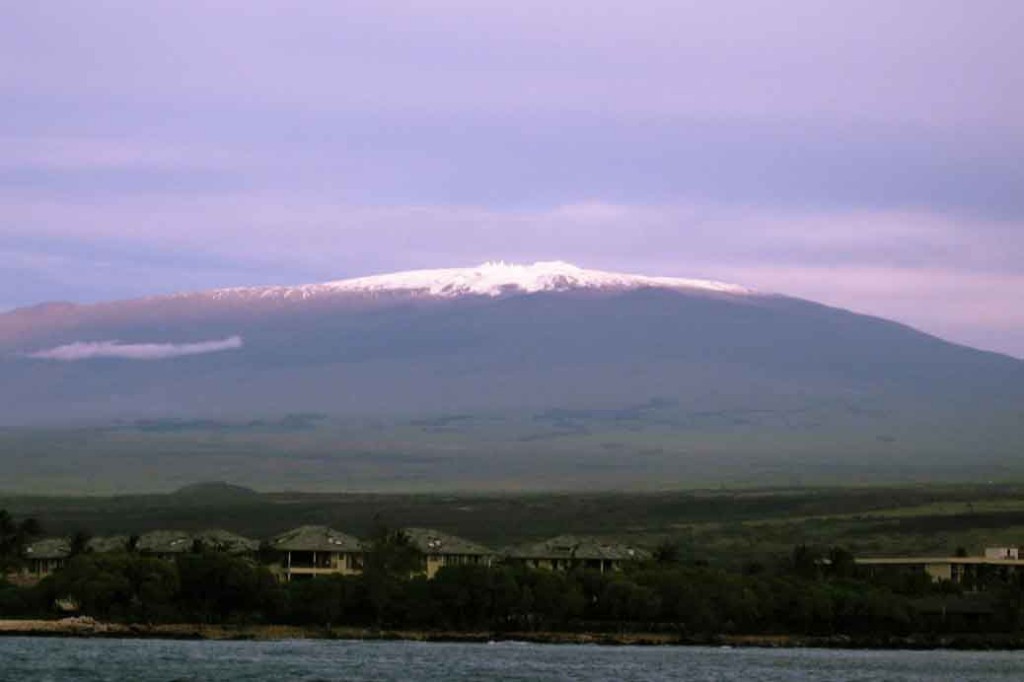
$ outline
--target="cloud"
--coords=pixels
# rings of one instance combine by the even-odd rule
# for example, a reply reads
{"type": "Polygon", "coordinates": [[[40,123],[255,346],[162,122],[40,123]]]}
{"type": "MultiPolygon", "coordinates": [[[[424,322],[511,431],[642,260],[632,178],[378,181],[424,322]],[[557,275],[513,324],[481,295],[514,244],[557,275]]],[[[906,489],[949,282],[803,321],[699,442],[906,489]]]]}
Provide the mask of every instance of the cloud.
{"type": "Polygon", "coordinates": [[[104,103],[150,101],[179,107],[261,105],[333,112],[353,109],[447,111],[473,109],[582,111],[595,107],[616,112],[694,112],[701,115],[818,116],[897,119],[953,125],[974,120],[1020,128],[1022,98],[1015,85],[1021,5],[1013,0],[922,0],[874,4],[868,12],[857,3],[830,3],[827,9],[814,0],[732,3],[594,0],[554,3],[532,0],[506,4],[453,1],[345,3],[311,0],[300,7],[278,0],[227,2],[68,3],[43,1],[13,5],[0,28],[0,84],[20,94],[104,103]]]}
{"type": "Polygon", "coordinates": [[[38,170],[61,171],[92,170],[126,170],[130,171],[180,169],[191,171],[228,168],[248,161],[245,156],[237,152],[230,154],[214,146],[206,145],[198,147],[180,143],[170,144],[121,136],[56,136],[48,135],[20,136],[0,135],[0,170],[38,170]]]}
{"type": "MultiPolygon", "coordinates": [[[[356,205],[317,194],[265,193],[194,197],[187,202],[144,195],[126,196],[116,202],[48,201],[46,195],[0,194],[11,228],[0,236],[0,249],[53,255],[60,250],[78,258],[106,248],[101,258],[112,263],[131,263],[143,255],[179,260],[185,272],[200,263],[225,269],[246,265],[265,273],[238,284],[270,283],[258,279],[284,271],[303,276],[335,278],[379,273],[383,270],[468,264],[491,259],[521,260],[564,259],[611,267],[649,267],[652,259],[665,259],[665,267],[689,267],[691,262],[713,265],[741,260],[766,265],[856,263],[989,271],[1022,271],[1024,260],[1024,220],[988,219],[927,210],[811,209],[733,205],[726,202],[691,201],[645,204],[606,201],[566,202],[534,209],[513,209],[466,205],[356,205]]],[[[181,285],[166,284],[164,292],[181,285]]]]}
{"type": "Polygon", "coordinates": [[[155,360],[219,352],[241,348],[244,344],[240,336],[232,336],[225,339],[182,344],[168,343],[153,343],[123,344],[118,341],[78,342],[28,354],[30,358],[66,361],[72,361],[102,358],[111,358],[141,360],[155,360]]]}

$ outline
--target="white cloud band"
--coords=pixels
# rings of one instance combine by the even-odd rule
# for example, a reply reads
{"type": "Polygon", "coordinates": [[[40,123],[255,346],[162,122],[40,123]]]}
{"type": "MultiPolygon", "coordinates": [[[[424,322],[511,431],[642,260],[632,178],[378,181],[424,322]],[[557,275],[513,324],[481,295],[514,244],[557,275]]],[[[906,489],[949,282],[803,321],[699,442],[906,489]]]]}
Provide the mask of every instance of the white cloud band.
{"type": "Polygon", "coordinates": [[[72,361],[102,358],[111,358],[141,360],[155,360],[219,352],[241,348],[244,344],[240,336],[232,336],[224,339],[182,344],[168,343],[153,343],[123,344],[118,341],[78,342],[28,354],[30,358],[66,361],[72,361]]]}

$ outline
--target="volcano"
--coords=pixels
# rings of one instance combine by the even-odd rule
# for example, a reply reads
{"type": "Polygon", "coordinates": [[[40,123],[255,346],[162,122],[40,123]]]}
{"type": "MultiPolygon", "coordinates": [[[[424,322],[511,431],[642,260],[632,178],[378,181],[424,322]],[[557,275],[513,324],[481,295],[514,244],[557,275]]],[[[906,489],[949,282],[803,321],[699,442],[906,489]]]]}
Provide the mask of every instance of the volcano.
{"type": "Polygon", "coordinates": [[[1024,474],[1024,361],[950,343],[895,322],[722,282],[604,272],[549,262],[416,271],[298,286],[235,288],[87,305],[50,303],[0,314],[0,462],[7,472],[0,489],[88,491],[171,489],[202,479],[227,480],[259,488],[348,489],[424,489],[603,488],[926,480],[986,480],[1024,474]]]}

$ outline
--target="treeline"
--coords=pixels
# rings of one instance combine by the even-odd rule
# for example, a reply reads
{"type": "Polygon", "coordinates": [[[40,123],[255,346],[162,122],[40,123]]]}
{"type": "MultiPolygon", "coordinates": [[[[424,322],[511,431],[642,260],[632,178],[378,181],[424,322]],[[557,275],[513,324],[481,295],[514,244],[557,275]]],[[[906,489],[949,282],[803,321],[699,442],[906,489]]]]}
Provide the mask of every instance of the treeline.
{"type": "MultiPolygon", "coordinates": [[[[617,572],[532,570],[514,563],[443,568],[431,580],[419,574],[423,558],[402,532],[380,527],[374,534],[366,552],[362,575],[334,576],[280,583],[266,564],[272,557],[244,558],[198,546],[171,561],[133,552],[89,553],[84,532],[71,543],[73,555],[62,569],[27,588],[0,579],[0,617],[51,617],[71,612],[111,621],[150,623],[259,623],[443,630],[540,631],[664,631],[686,636],[711,634],[902,635],[931,631],[1019,632],[1024,624],[1024,586],[1021,574],[994,577],[977,592],[965,593],[951,583],[933,583],[922,572],[884,571],[874,575],[857,566],[851,554],[841,548],[817,549],[801,546],[771,565],[749,563],[738,570],[697,561],[670,543],[657,548],[652,559],[617,572]]],[[[25,545],[41,531],[31,519],[18,522],[0,509],[0,576],[23,566],[25,545]]]]}
{"type": "Polygon", "coordinates": [[[621,572],[531,570],[515,565],[445,567],[431,580],[408,573],[416,558],[405,546],[379,545],[368,554],[365,573],[355,576],[329,576],[281,584],[260,562],[208,550],[180,556],[172,561],[135,554],[78,554],[63,568],[30,588],[0,583],[0,617],[53,617],[62,607],[103,620],[146,623],[193,622],[220,623],[263,623],[441,630],[540,631],[662,631],[691,637],[706,634],[907,634],[932,631],[1017,632],[1022,624],[1022,588],[1010,581],[994,586],[984,597],[994,608],[959,619],[921,605],[965,598],[951,585],[935,585],[922,575],[895,574],[873,579],[859,573],[850,556],[841,550],[819,553],[800,547],[775,567],[749,566],[738,572],[692,562],[680,563],[668,552],[659,552],[659,558],[621,572]]]}

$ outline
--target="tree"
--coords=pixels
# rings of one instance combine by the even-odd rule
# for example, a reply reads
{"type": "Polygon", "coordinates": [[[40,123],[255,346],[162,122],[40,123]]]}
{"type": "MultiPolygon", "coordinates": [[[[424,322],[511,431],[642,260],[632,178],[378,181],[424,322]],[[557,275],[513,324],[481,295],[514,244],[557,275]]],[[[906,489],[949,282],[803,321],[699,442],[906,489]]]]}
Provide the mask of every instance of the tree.
{"type": "Polygon", "coordinates": [[[400,594],[403,582],[408,580],[410,576],[423,571],[424,555],[412,544],[408,535],[400,529],[392,529],[379,522],[368,544],[364,562],[364,571],[362,576],[368,600],[378,626],[383,624],[389,612],[395,611],[398,606],[395,597],[400,594]]]}
{"type": "Polygon", "coordinates": [[[29,518],[17,523],[5,509],[0,509],[0,576],[20,568],[22,565],[26,546],[32,539],[42,534],[41,526],[35,518],[29,518]]]}
{"type": "Polygon", "coordinates": [[[671,564],[680,563],[682,556],[682,552],[679,543],[670,541],[664,541],[657,546],[653,552],[653,558],[656,563],[661,564],[671,564]]]}
{"type": "Polygon", "coordinates": [[[51,591],[52,600],[69,598],[79,605],[83,612],[97,617],[122,616],[130,609],[134,596],[131,583],[126,573],[125,561],[116,556],[81,554],[71,559],[62,570],[56,572],[48,586],[51,591]]]}
{"type": "Polygon", "coordinates": [[[802,544],[797,546],[792,550],[789,567],[793,574],[805,579],[811,579],[819,577],[821,573],[822,557],[820,552],[806,545],[802,544]]]}
{"type": "Polygon", "coordinates": [[[286,590],[288,608],[286,617],[293,622],[304,624],[314,624],[327,626],[344,621],[350,623],[361,620],[361,592],[358,580],[355,576],[329,575],[307,580],[300,580],[287,583],[286,590]]]}
{"type": "Polygon", "coordinates": [[[90,532],[80,529],[75,531],[70,540],[69,547],[69,557],[74,557],[89,552],[89,542],[92,537],[90,532]]]}
{"type": "Polygon", "coordinates": [[[188,554],[178,557],[177,562],[182,604],[200,619],[215,622],[252,618],[264,611],[267,601],[278,588],[276,582],[265,567],[259,566],[250,560],[215,551],[208,551],[197,554],[188,554]]]}
{"type": "Polygon", "coordinates": [[[831,547],[828,552],[828,560],[827,564],[829,576],[840,578],[850,578],[854,576],[856,572],[856,562],[853,554],[847,550],[841,547],[831,547]]]}

